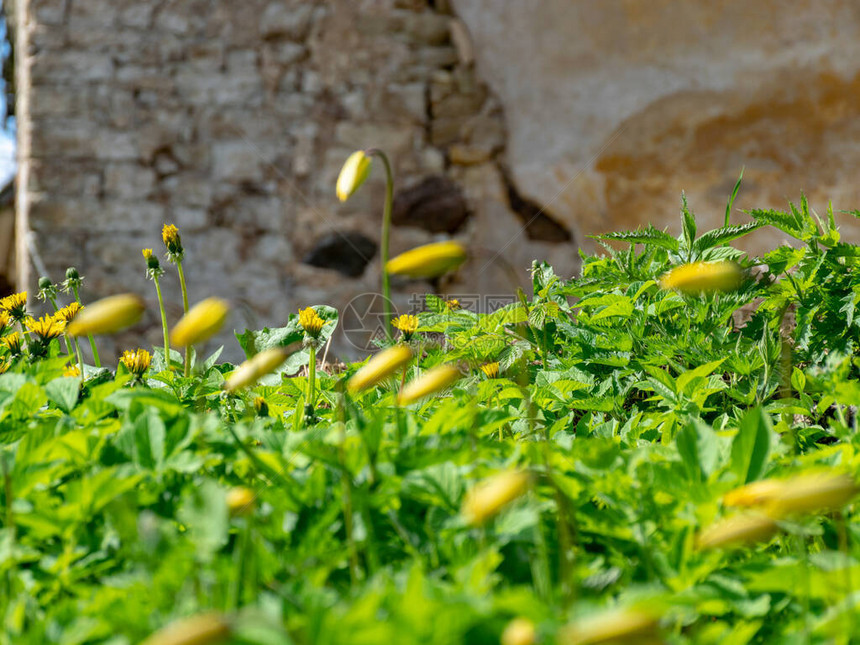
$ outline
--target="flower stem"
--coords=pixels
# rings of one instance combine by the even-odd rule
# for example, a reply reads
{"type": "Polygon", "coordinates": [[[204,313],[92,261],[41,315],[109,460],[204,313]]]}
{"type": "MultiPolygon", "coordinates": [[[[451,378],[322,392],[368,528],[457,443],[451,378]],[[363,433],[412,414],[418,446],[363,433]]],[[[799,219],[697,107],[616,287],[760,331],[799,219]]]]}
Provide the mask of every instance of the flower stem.
{"type": "Polygon", "coordinates": [[[316,348],[312,341],[309,348],[309,364],[307,405],[310,406],[311,414],[315,411],[315,398],[316,376],[316,348]]]}
{"type": "Polygon", "coordinates": [[[158,277],[154,275],[153,278],[157,295],[162,323],[164,344],[164,355],[165,363],[168,369],[171,369],[170,360],[169,338],[167,322],[163,299],[158,277]]]}
{"type": "Polygon", "coordinates": [[[384,204],[380,251],[384,314],[384,325],[387,339],[391,341],[391,320],[392,316],[391,307],[391,300],[390,277],[387,270],[387,265],[389,257],[389,246],[393,201],[393,175],[390,163],[386,154],[378,149],[372,149],[365,152],[370,156],[378,156],[382,161],[386,174],[386,195],[384,204]]]}
{"type": "MultiPolygon", "coordinates": [[[[96,367],[101,367],[100,360],[96,344],[94,338],[92,334],[88,334],[88,338],[91,348],[93,356],[93,360],[96,367]]],[[[79,290],[77,286],[73,285],[72,287],[75,298],[78,303],[83,306],[79,294],[79,290]]],[[[82,375],[83,378],[83,372],[82,375]]]]}
{"type": "MultiPolygon", "coordinates": [[[[184,314],[187,314],[189,309],[186,283],[181,259],[177,257],[176,262],[179,277],[183,303],[183,310],[184,314]]],[[[184,377],[190,377],[190,358],[191,346],[185,348],[185,358],[184,377]]]]}

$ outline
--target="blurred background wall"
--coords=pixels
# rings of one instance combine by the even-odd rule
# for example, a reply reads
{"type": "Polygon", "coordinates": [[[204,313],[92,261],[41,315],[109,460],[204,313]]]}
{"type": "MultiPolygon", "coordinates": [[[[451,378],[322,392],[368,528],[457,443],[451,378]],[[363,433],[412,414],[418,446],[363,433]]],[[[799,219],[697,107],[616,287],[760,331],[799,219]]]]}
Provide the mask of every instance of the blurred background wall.
{"type": "MultiPolygon", "coordinates": [[[[684,0],[333,0],[15,0],[6,0],[15,42],[18,151],[17,202],[18,282],[34,290],[33,253],[55,281],[73,264],[85,275],[86,298],[132,290],[154,299],[139,250],[149,246],[161,253],[160,228],[165,222],[179,225],[187,251],[186,269],[192,301],[217,293],[235,304],[234,328],[278,326],[301,305],[326,303],[344,310],[357,295],[378,291],[378,242],[385,173],[378,166],[365,186],[345,205],[335,200],[334,183],[343,160],[357,148],[380,147],[392,157],[397,183],[392,253],[437,239],[456,238],[471,248],[473,258],[453,279],[441,284],[397,284],[396,306],[407,313],[414,293],[509,295],[526,280],[532,258],[547,259],[563,277],[577,272],[577,248],[594,249],[587,235],[650,223],[676,233],[679,196],[684,189],[704,228],[721,223],[728,195],[743,166],[745,179],[736,207],[782,207],[805,191],[816,209],[860,207],[856,176],[860,103],[860,4],[847,0],[688,1],[684,0]]],[[[173,321],[181,312],[175,278],[164,281],[173,321]]],[[[750,243],[753,249],[782,240],[763,230],[750,243]]],[[[157,307],[152,306],[148,341],[158,344],[157,307]]],[[[844,234],[857,241],[856,228],[846,215],[844,234]]],[[[239,349],[226,338],[231,359],[239,349]]]]}

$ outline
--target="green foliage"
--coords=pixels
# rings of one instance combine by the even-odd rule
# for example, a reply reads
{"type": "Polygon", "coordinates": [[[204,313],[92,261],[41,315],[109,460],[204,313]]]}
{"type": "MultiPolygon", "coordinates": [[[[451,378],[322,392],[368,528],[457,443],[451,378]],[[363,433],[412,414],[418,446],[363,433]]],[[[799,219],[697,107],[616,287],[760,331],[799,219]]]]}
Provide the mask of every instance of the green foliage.
{"type": "MultiPolygon", "coordinates": [[[[294,376],[309,359],[306,347],[252,388],[227,395],[222,385],[236,366],[218,362],[219,353],[196,361],[190,379],[168,369],[159,355],[140,381],[121,370],[64,377],[65,357],[54,340],[45,358],[19,357],[0,380],[0,644],[132,644],[179,617],[214,609],[231,617],[235,643],[498,643],[506,622],[518,615],[534,621],[543,642],[553,642],[562,627],[607,606],[642,604],[659,614],[665,640],[672,643],[769,643],[850,641],[857,638],[857,608],[849,583],[860,575],[860,521],[853,505],[782,521],[776,537],[732,551],[697,550],[696,535],[731,513],[722,496],[740,485],[820,468],[856,474],[860,465],[856,409],[860,404],[860,247],[840,241],[832,209],[822,222],[804,200],[787,211],[752,211],[752,224],[729,224],[734,186],[722,228],[701,233],[685,200],[678,238],[652,228],[597,236],[608,252],[582,258],[581,276],[569,280],[537,261],[532,268],[532,295],[488,315],[452,309],[431,295],[412,344],[419,359],[377,386],[349,397],[343,386],[360,365],[337,371],[320,366],[318,408],[306,414],[307,376],[294,376]],[[738,291],[692,297],[660,289],[660,275],[683,261],[734,259],[751,274],[738,291]],[[531,475],[531,489],[483,526],[470,526],[461,512],[468,490],[491,475],[514,467],[531,475]],[[395,403],[400,384],[443,362],[457,362],[464,375],[453,387],[404,408],[395,403]],[[752,259],[727,244],[765,224],[776,227],[800,241],[752,259]],[[229,491],[236,487],[248,487],[255,497],[247,513],[230,512],[229,491]],[[489,378],[479,367],[498,362],[499,376],[489,378]]],[[[282,327],[236,334],[247,356],[305,341],[295,314],[282,327]]],[[[326,343],[338,323],[335,309],[317,306],[325,325],[318,343],[326,343]]]]}

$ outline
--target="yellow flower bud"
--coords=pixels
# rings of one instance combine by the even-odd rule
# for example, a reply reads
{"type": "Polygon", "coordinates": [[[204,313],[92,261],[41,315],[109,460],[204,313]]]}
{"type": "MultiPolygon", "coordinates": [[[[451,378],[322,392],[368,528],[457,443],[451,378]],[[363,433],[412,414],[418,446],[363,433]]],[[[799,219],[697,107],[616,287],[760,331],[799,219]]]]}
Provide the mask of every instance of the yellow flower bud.
{"type": "Polygon", "coordinates": [[[533,622],[526,618],[519,617],[512,620],[506,627],[501,638],[501,645],[533,645],[536,640],[536,630],[533,622]]]}
{"type": "Polygon", "coordinates": [[[530,479],[527,473],[520,471],[505,471],[492,476],[478,484],[466,494],[461,511],[464,518],[471,525],[482,525],[495,516],[506,506],[524,494],[529,487],[530,479]]]}
{"type": "Polygon", "coordinates": [[[189,311],[176,325],[171,333],[170,339],[172,344],[179,347],[186,347],[204,342],[216,334],[221,328],[226,320],[229,310],[229,303],[217,298],[209,298],[200,302],[193,307],[189,311]]]}
{"type": "Polygon", "coordinates": [[[228,391],[234,391],[253,384],[260,378],[278,368],[290,354],[289,350],[280,347],[264,350],[241,364],[230,376],[225,383],[224,389],[228,391]]]}
{"type": "Polygon", "coordinates": [[[775,497],[785,486],[785,480],[767,479],[750,483],[730,491],[723,496],[723,505],[730,507],[761,507],[772,503],[775,497]]]}
{"type": "Polygon", "coordinates": [[[740,287],[743,281],[743,271],[737,263],[729,261],[717,261],[715,262],[696,262],[675,267],[663,275],[659,281],[660,288],[668,290],[673,289],[688,294],[735,291],[740,287]]]}
{"type": "Polygon", "coordinates": [[[179,257],[180,259],[184,252],[178,228],[172,224],[164,224],[162,231],[162,240],[168,252],[171,256],[179,257]]]}
{"type": "Polygon", "coordinates": [[[138,377],[143,375],[149,367],[151,362],[151,356],[149,352],[139,348],[133,351],[129,350],[124,351],[121,358],[121,361],[128,371],[130,373],[138,377]]]}
{"type": "Polygon", "coordinates": [[[299,324],[310,337],[315,338],[319,335],[323,327],[328,322],[321,318],[315,310],[311,306],[299,311],[299,324]]]}
{"type": "Polygon", "coordinates": [[[772,497],[769,512],[777,517],[787,514],[813,514],[841,508],[853,498],[860,489],[853,477],[844,474],[810,473],[784,480],[783,485],[772,497]]]}
{"type": "Polygon", "coordinates": [[[253,491],[245,487],[235,487],[228,491],[226,497],[226,502],[230,515],[234,516],[249,515],[253,510],[253,506],[256,496],[253,491]]]}
{"type": "Polygon", "coordinates": [[[645,611],[633,609],[616,609],[607,611],[595,616],[580,621],[564,629],[559,639],[559,643],[566,645],[590,645],[606,643],[655,644],[663,641],[659,638],[657,617],[645,611]]]}
{"type": "Polygon", "coordinates": [[[434,278],[453,270],[465,261],[467,257],[467,252],[461,244],[453,241],[446,241],[421,246],[410,250],[397,256],[389,261],[386,266],[386,271],[391,274],[403,275],[413,278],[434,278]]]}
{"type": "Polygon", "coordinates": [[[480,370],[484,373],[487,378],[497,378],[499,374],[500,367],[498,362],[490,362],[480,366],[480,370]]]}
{"type": "Polygon", "coordinates": [[[214,612],[210,612],[191,617],[177,620],[154,633],[140,645],[213,645],[226,643],[232,631],[230,625],[223,616],[214,612]]]}
{"type": "Polygon", "coordinates": [[[449,364],[443,364],[429,370],[416,379],[407,384],[400,392],[397,400],[399,405],[407,405],[422,398],[438,392],[450,386],[460,378],[460,371],[456,366],[449,364]]]}
{"type": "Polygon", "coordinates": [[[372,166],[372,161],[370,157],[366,155],[364,151],[359,150],[353,153],[348,157],[343,166],[338,177],[336,185],[336,192],[340,201],[345,202],[364,182],[370,174],[372,166]]]}
{"type": "Polygon", "coordinates": [[[392,326],[400,330],[402,332],[404,340],[409,340],[414,333],[416,332],[419,325],[419,320],[417,316],[405,314],[392,320],[392,326]]]}
{"type": "Polygon", "coordinates": [[[721,548],[736,547],[768,540],[776,533],[778,526],[773,518],[763,514],[744,514],[721,520],[712,525],[701,533],[698,538],[697,543],[699,549],[721,548]]]}
{"type": "Polygon", "coordinates": [[[347,384],[347,390],[352,394],[359,392],[374,386],[384,379],[409,363],[413,355],[411,349],[404,345],[396,345],[380,352],[372,358],[350,378],[347,384]]]}
{"type": "Polygon", "coordinates": [[[67,330],[71,336],[95,335],[115,333],[138,322],[142,316],[146,305],[141,297],[133,294],[122,294],[105,298],[87,306],[75,315],[67,330]]]}

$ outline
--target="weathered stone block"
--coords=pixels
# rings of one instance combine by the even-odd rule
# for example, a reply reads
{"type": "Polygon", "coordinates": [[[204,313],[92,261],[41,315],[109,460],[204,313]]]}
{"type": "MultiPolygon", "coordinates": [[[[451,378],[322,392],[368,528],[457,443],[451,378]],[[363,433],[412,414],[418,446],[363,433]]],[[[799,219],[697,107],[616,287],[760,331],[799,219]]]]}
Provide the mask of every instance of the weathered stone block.
{"type": "Polygon", "coordinates": [[[155,184],[155,174],[153,170],[137,164],[127,163],[111,163],[104,169],[104,192],[106,198],[133,201],[147,199],[151,194],[155,184]]]}

